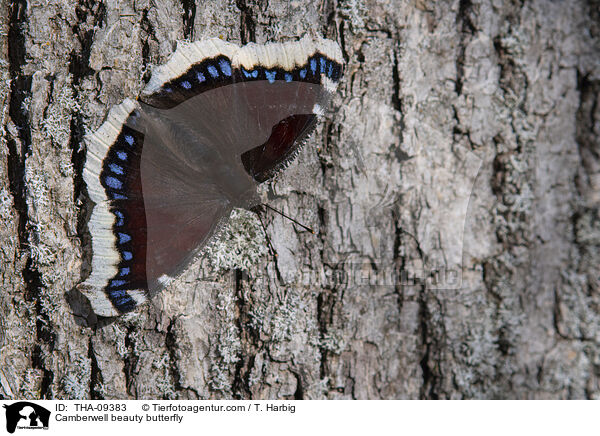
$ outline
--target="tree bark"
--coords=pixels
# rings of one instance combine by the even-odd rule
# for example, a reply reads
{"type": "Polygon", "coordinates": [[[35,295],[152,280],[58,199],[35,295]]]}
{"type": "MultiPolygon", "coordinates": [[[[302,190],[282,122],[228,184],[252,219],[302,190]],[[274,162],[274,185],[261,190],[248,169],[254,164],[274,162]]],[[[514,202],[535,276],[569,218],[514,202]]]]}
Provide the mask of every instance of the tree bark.
{"type": "Polygon", "coordinates": [[[2,0],[0,17],[2,130],[0,153],[0,398],[330,399],[443,398],[599,398],[600,391],[600,4],[597,0],[561,2],[547,0],[378,2],[374,0],[257,1],[131,0],[2,0]],[[71,290],[89,274],[90,242],[85,223],[90,209],[81,172],[85,161],[85,132],[96,130],[111,106],[139,94],[154,64],[164,63],[179,41],[217,36],[238,43],[292,40],[309,32],[337,40],[347,60],[346,73],[330,109],[297,160],[263,190],[268,203],[315,229],[313,236],[273,213],[266,214],[266,229],[278,256],[271,256],[256,217],[239,212],[219,242],[215,243],[143,310],[109,323],[92,323],[71,290]]]}

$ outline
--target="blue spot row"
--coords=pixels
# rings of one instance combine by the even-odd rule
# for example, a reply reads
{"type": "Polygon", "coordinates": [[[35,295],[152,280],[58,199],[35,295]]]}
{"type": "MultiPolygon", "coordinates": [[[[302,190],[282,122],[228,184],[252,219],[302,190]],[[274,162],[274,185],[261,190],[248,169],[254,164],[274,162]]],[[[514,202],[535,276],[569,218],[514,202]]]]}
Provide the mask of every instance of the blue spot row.
{"type": "MultiPolygon", "coordinates": [[[[214,64],[204,64],[206,69],[205,70],[212,79],[217,79],[221,74],[227,77],[232,77],[232,68],[229,60],[221,58],[214,64]]],[[[179,78],[178,85],[187,90],[192,89],[194,79],[201,84],[207,81],[207,77],[204,71],[200,71],[196,70],[188,73],[182,78],[179,78]]],[[[165,91],[170,92],[169,87],[165,87],[165,91]]]]}
{"type": "MultiPolygon", "coordinates": [[[[120,245],[125,244],[131,241],[132,237],[127,233],[120,232],[116,232],[118,237],[118,241],[120,245]]],[[[120,227],[124,225],[124,214],[119,210],[114,210],[113,212],[117,218],[116,226],[120,227]]],[[[122,267],[119,272],[119,276],[123,277],[129,275],[130,271],[130,267],[122,267]]],[[[125,260],[131,260],[133,256],[131,252],[127,251],[122,255],[125,260]]]]}
{"type": "MultiPolygon", "coordinates": [[[[339,78],[341,70],[341,66],[335,62],[319,54],[317,54],[310,58],[305,66],[298,70],[290,71],[286,71],[279,69],[268,69],[258,66],[251,70],[248,70],[242,67],[237,72],[243,78],[249,80],[263,78],[273,83],[277,80],[284,80],[289,83],[295,80],[307,80],[311,76],[318,79],[318,76],[325,75],[336,82],[339,78]]],[[[193,91],[194,87],[200,84],[206,85],[212,80],[220,80],[233,77],[234,71],[229,59],[222,57],[217,57],[196,65],[186,73],[176,79],[164,88],[164,92],[170,93],[175,88],[181,91],[193,91]]]]}
{"type": "MultiPolygon", "coordinates": [[[[325,75],[336,82],[339,78],[340,66],[334,62],[324,57],[315,56],[309,60],[306,66],[297,71],[300,80],[305,80],[309,74],[315,77],[321,75],[325,75]]],[[[259,67],[252,70],[241,68],[241,72],[244,78],[249,79],[257,79],[262,72],[264,72],[264,78],[270,82],[268,83],[273,83],[277,80],[284,80],[287,82],[293,82],[295,72],[287,71],[283,71],[279,69],[263,69],[259,67]]]]}
{"type": "Polygon", "coordinates": [[[117,310],[121,312],[128,312],[132,310],[136,307],[136,303],[129,295],[125,290],[108,290],[107,293],[110,300],[117,310]]]}
{"type": "Polygon", "coordinates": [[[115,144],[116,150],[113,149],[112,156],[106,165],[105,170],[101,176],[103,182],[107,191],[108,197],[113,200],[126,200],[127,198],[123,191],[125,187],[125,183],[123,179],[126,175],[127,167],[120,162],[127,162],[129,159],[130,150],[136,146],[136,139],[134,135],[129,133],[124,133],[115,144]]]}
{"type": "MultiPolygon", "coordinates": [[[[108,281],[105,292],[114,307],[120,312],[128,312],[136,308],[136,303],[125,289],[134,287],[132,274],[133,270],[132,263],[134,259],[134,252],[131,247],[133,236],[127,229],[127,218],[124,210],[119,208],[117,202],[110,211],[114,214],[114,230],[115,242],[120,253],[120,265],[114,277],[108,281]]],[[[130,161],[136,159],[134,154],[139,141],[135,133],[125,126],[111,149],[111,153],[104,165],[104,169],[101,175],[101,179],[109,200],[128,200],[127,185],[128,187],[127,177],[130,167],[130,161]]],[[[181,86],[187,87],[186,83],[181,86]]]]}

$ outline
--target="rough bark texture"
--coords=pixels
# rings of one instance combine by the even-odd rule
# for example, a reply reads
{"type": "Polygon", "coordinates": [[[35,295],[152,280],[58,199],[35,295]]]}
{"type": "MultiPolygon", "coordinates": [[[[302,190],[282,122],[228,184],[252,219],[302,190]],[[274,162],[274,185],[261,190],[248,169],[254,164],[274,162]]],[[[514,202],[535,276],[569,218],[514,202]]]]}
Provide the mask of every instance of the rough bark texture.
{"type": "MultiPolygon", "coordinates": [[[[416,1],[335,0],[295,1],[95,0],[1,0],[1,128],[0,157],[0,398],[311,398],[600,398],[600,3],[596,0],[566,2],[502,0],[416,1]],[[90,244],[85,225],[89,208],[82,177],[85,132],[97,128],[110,106],[137,94],[149,76],[151,65],[165,62],[179,40],[217,36],[240,43],[290,40],[307,33],[320,34],[339,41],[347,61],[346,75],[330,112],[296,162],[264,189],[270,203],[317,230],[316,235],[301,231],[275,214],[267,214],[267,229],[278,257],[267,255],[263,235],[243,243],[241,256],[225,243],[203,256],[142,311],[109,324],[89,326],[66,295],[89,273],[90,244]]],[[[228,232],[233,246],[257,220],[242,214],[228,232]]]]}

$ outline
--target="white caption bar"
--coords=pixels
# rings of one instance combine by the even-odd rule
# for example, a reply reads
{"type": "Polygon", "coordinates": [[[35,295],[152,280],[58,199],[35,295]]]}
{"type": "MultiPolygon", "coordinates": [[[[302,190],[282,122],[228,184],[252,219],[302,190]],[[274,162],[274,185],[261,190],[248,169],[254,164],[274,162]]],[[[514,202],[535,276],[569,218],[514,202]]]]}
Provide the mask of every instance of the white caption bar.
{"type": "Polygon", "coordinates": [[[437,402],[427,401],[156,401],[152,400],[124,401],[16,401],[0,401],[3,408],[0,434],[30,435],[118,435],[141,431],[145,435],[162,435],[171,431],[181,434],[208,435],[305,435],[310,434],[377,435],[398,434],[415,435],[443,434],[470,435],[543,434],[547,435],[596,433],[598,403],[590,401],[441,401],[437,402]],[[40,434],[36,430],[46,430],[40,434]]]}

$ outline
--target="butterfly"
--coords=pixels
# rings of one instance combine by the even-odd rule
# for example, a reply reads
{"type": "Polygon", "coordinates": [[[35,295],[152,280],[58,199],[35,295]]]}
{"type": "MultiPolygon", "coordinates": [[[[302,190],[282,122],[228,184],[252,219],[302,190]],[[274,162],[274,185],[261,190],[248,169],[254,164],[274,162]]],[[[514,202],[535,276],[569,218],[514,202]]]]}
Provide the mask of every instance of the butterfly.
{"type": "Polygon", "coordinates": [[[155,68],[148,83],[137,100],[127,99],[110,111],[104,123],[93,134],[86,136],[87,152],[84,173],[88,194],[94,205],[88,226],[92,242],[91,274],[77,289],[89,300],[96,315],[110,317],[133,311],[161,289],[186,266],[222,225],[235,207],[251,208],[259,204],[257,185],[270,179],[293,159],[305,138],[310,134],[336,88],[343,72],[343,56],[337,43],[326,39],[305,37],[296,42],[237,45],[217,39],[199,41],[178,48],[165,65],[155,68]]]}

